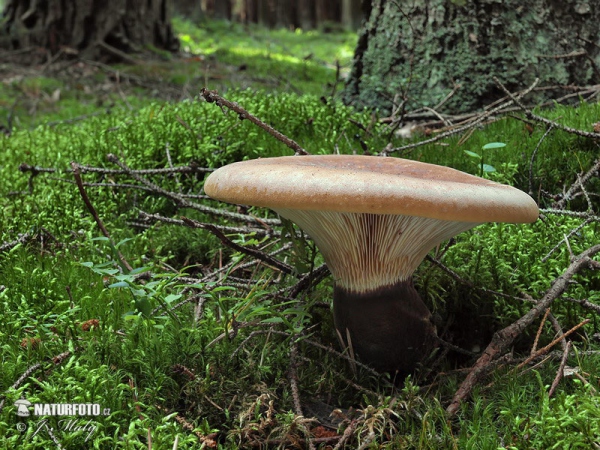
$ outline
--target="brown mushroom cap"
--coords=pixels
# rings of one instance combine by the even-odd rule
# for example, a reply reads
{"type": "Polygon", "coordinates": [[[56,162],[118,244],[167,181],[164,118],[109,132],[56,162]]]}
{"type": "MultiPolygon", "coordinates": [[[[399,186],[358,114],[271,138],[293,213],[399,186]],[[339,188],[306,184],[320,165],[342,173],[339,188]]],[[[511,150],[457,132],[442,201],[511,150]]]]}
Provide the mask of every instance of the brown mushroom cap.
{"type": "Polygon", "coordinates": [[[205,182],[204,191],[213,198],[233,203],[289,210],[293,209],[356,213],[387,214],[397,214],[471,223],[496,222],[522,223],[535,221],[538,216],[538,207],[530,196],[515,188],[471,175],[446,167],[409,160],[389,157],[342,155],[314,155],[267,158],[238,162],[222,167],[211,174],[205,182]]]}

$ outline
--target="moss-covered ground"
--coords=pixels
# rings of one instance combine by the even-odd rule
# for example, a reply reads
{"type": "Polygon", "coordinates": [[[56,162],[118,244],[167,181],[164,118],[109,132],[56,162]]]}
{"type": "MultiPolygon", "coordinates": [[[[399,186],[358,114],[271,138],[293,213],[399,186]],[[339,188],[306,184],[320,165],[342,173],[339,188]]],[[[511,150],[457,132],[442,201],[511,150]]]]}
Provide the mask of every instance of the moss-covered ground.
{"type": "MultiPolygon", "coordinates": [[[[599,242],[600,182],[596,173],[565,204],[565,214],[546,213],[534,225],[483,224],[431,253],[445,268],[426,260],[415,274],[416,287],[440,320],[440,336],[469,352],[444,351],[403,384],[340,357],[331,316],[332,277],[324,276],[315,286],[294,292],[300,278],[323,261],[308,241],[284,235],[282,226],[244,233],[253,224],[228,218],[226,210],[265,219],[278,219],[272,212],[258,208],[240,209],[202,197],[203,170],[122,173],[106,156],[111,153],[130,169],[213,168],[241,159],[293,154],[291,150],[248,121],[197,98],[201,86],[216,89],[315,154],[375,152],[407,144],[378,120],[377,112],[351,110],[337,101],[341,78],[348,67],[356,36],[349,34],[272,32],[222,23],[193,24],[176,21],[187,56],[140,66],[103,67],[83,62],[45,71],[2,66],[1,121],[11,132],[0,135],[0,358],[0,449],[293,448],[334,448],[342,439],[346,448],[447,449],[591,449],[600,447],[599,338],[600,279],[597,270],[582,271],[550,309],[564,332],[586,319],[591,321],[569,337],[572,346],[559,387],[549,394],[563,355],[560,345],[521,368],[515,368],[531,351],[541,320],[522,332],[504,359],[477,384],[456,415],[449,418],[444,410],[470,367],[496,331],[524,315],[568,267],[572,257],[599,242]],[[294,269],[288,276],[224,244],[208,230],[150,219],[143,213],[237,228],[224,231],[230,241],[271,254],[294,269]],[[98,416],[38,416],[18,417],[16,403],[20,398],[35,404],[99,404],[98,416]],[[86,192],[111,239],[102,234],[75,184],[71,162],[103,170],[80,169],[86,192]],[[167,191],[194,204],[175,203],[167,191]],[[299,416],[293,400],[299,400],[305,416],[299,416]]],[[[507,115],[474,130],[399,155],[490,177],[532,193],[542,209],[551,209],[598,157],[598,143],[560,130],[523,122],[507,115]]],[[[536,111],[544,117],[589,132],[600,117],[600,106],[595,103],[536,111]]],[[[557,334],[549,318],[540,329],[538,349],[550,343],[557,334]]]]}

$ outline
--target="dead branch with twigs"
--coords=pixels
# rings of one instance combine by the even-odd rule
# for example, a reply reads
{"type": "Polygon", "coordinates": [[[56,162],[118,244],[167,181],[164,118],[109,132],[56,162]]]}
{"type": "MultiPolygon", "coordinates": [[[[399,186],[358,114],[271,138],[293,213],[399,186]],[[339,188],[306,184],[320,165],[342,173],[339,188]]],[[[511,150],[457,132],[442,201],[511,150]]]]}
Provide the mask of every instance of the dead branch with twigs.
{"type": "Polygon", "coordinates": [[[484,369],[506,349],[510,346],[523,330],[533,323],[554,301],[566,291],[570,281],[576,274],[585,269],[600,270],[600,263],[592,259],[600,250],[600,244],[589,248],[576,257],[563,274],[559,276],[545,294],[528,313],[509,326],[495,333],[491,342],[477,361],[455,394],[451,402],[447,408],[447,412],[451,415],[456,413],[462,401],[466,399],[478,381],[484,369]]]}

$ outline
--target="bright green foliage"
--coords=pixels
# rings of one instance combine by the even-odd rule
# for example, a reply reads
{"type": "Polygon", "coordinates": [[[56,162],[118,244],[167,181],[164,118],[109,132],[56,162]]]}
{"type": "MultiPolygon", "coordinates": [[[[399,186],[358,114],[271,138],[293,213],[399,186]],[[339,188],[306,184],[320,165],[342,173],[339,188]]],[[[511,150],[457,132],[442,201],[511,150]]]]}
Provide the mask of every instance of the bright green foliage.
{"type": "MultiPolygon", "coordinates": [[[[570,367],[579,367],[591,385],[587,386],[567,377],[548,401],[547,388],[555,377],[557,362],[548,362],[535,373],[494,372],[490,386],[481,385],[452,422],[445,417],[444,406],[463,375],[445,375],[425,393],[417,387],[425,381],[416,377],[399,389],[360,367],[355,373],[346,361],[316,345],[338,348],[329,305],[331,294],[330,277],[295,299],[282,290],[297,283],[296,276],[322,264],[322,258],[307,238],[291,234],[295,228],[287,221],[275,230],[289,233],[279,238],[229,232],[227,237],[239,245],[268,249],[289,248],[276,256],[298,272],[285,277],[263,264],[241,273],[253,281],[249,289],[239,289],[238,271],[224,271],[221,280],[189,284],[183,277],[198,279],[226,263],[246,264],[251,258],[225,247],[209,232],[165,224],[137,227],[138,210],[176,218],[183,216],[207,222],[232,225],[222,218],[175,206],[168,198],[118,183],[140,184],[122,175],[83,173],[84,182],[106,183],[85,188],[113,240],[102,237],[72,182],[69,161],[114,169],[105,156],[112,152],[131,168],[147,169],[194,163],[211,169],[241,159],[293,154],[291,150],[249,122],[198,99],[173,103],[145,100],[144,107],[98,115],[72,124],[17,128],[10,137],[0,136],[0,246],[28,232],[39,237],[0,253],[0,358],[0,399],[6,399],[0,414],[0,448],[53,448],[48,434],[33,435],[33,419],[19,420],[14,402],[23,397],[33,402],[97,402],[110,412],[93,419],[97,429],[86,443],[85,431],[58,433],[65,448],[148,448],[148,429],[154,448],[172,448],[177,435],[180,450],[203,445],[195,433],[216,440],[221,448],[234,449],[244,442],[283,438],[304,439],[307,424],[294,414],[289,377],[291,344],[297,341],[299,358],[295,367],[302,400],[318,399],[337,407],[355,407],[360,421],[352,447],[372,438],[370,448],[424,449],[591,448],[600,441],[597,392],[600,361],[596,354],[584,355],[580,350],[598,350],[592,335],[600,330],[595,315],[574,303],[558,300],[551,311],[565,327],[593,318],[573,340],[579,356],[568,358],[570,367]],[[55,173],[39,173],[29,182],[30,173],[17,170],[21,163],[57,169],[55,173]],[[36,363],[42,364],[14,390],[11,386],[36,363]],[[175,414],[192,425],[194,433],[177,422],[175,414]],[[118,252],[133,266],[132,272],[119,261],[118,252]],[[27,422],[31,428],[21,434],[16,425],[27,422]]],[[[575,255],[598,241],[598,224],[579,218],[547,214],[542,221],[527,225],[484,224],[458,236],[439,259],[475,289],[425,262],[417,271],[416,284],[430,306],[449,322],[468,309],[473,323],[488,332],[487,339],[465,334],[462,345],[486,345],[492,332],[520,317],[531,305],[518,298],[524,292],[538,300],[570,263],[569,248],[575,255]]],[[[532,192],[543,208],[552,202],[537,192],[559,193],[597,158],[596,144],[554,130],[531,157],[545,129],[526,130],[521,122],[505,118],[474,132],[468,139],[453,138],[400,155],[479,174],[483,167],[477,153],[496,169],[489,177],[532,192]]],[[[323,101],[318,96],[231,89],[226,96],[314,153],[362,153],[364,144],[372,154],[383,150],[392,133],[368,112],[357,112],[331,99],[323,101]]],[[[582,104],[578,109],[559,107],[541,113],[574,127],[588,130],[600,113],[598,104],[582,104]]],[[[147,177],[164,189],[191,194],[201,193],[204,174],[147,177]]],[[[582,272],[565,295],[600,304],[598,272],[582,272]]],[[[515,347],[515,354],[528,354],[535,325],[515,347]]],[[[189,45],[200,45],[210,37],[189,27],[189,45]]],[[[443,372],[468,363],[447,358],[435,371],[443,372]]],[[[539,345],[546,345],[554,336],[554,330],[546,324],[539,345]]],[[[586,211],[586,200],[578,197],[569,203],[572,210],[586,211]]],[[[253,207],[250,212],[260,218],[275,218],[269,210],[253,207]]],[[[230,208],[213,200],[197,200],[214,207],[230,208]]],[[[589,183],[590,192],[599,192],[596,178],[589,183]]],[[[52,82],[40,78],[39,83],[52,88],[52,82]]],[[[217,55],[225,51],[209,42],[217,55]]],[[[392,137],[395,147],[407,143],[392,137]]],[[[592,197],[593,207],[598,210],[598,197],[592,197]]]]}
{"type": "Polygon", "coordinates": [[[543,386],[541,376],[537,374],[541,392],[537,396],[537,408],[531,408],[527,411],[523,409],[524,404],[514,404],[510,407],[504,406],[499,411],[502,422],[506,424],[510,439],[506,441],[507,448],[514,449],[558,449],[565,450],[594,448],[600,438],[600,403],[595,391],[590,384],[584,385],[576,379],[569,382],[576,387],[573,393],[559,392],[553,398],[548,398],[546,391],[550,386],[543,386]]]}
{"type": "Polygon", "coordinates": [[[253,86],[259,85],[264,89],[275,89],[279,92],[288,92],[319,95],[330,95],[336,80],[336,64],[346,73],[349,69],[356,43],[356,34],[348,32],[325,33],[318,31],[307,31],[297,30],[293,32],[284,29],[268,31],[260,27],[229,22],[205,22],[197,27],[187,22],[175,19],[175,24],[184,51],[203,55],[207,60],[199,66],[208,77],[211,73],[210,66],[217,61],[225,66],[221,68],[222,74],[225,70],[230,76],[222,80],[217,77],[207,83],[208,88],[223,87],[247,87],[249,82],[242,75],[247,71],[254,73],[253,86]]]}

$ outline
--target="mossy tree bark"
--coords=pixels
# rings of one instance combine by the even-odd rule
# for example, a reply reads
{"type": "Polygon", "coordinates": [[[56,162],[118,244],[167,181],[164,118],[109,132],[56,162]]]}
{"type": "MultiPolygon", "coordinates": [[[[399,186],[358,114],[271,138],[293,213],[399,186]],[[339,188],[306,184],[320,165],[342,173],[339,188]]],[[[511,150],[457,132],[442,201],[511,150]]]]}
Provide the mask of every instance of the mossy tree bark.
{"type": "Polygon", "coordinates": [[[173,32],[170,21],[170,0],[82,0],[74,1],[46,0],[8,0],[3,13],[0,29],[0,48],[16,50],[34,47],[45,49],[41,57],[45,59],[49,55],[56,55],[59,51],[67,49],[75,50],[80,56],[91,59],[119,59],[119,55],[143,50],[148,47],[172,52],[178,48],[178,41],[173,32]]]}
{"type": "MultiPolygon", "coordinates": [[[[519,0],[414,0],[407,2],[396,0],[374,0],[364,2],[368,19],[360,33],[351,74],[345,90],[346,101],[360,106],[377,107],[389,112],[393,104],[405,101],[407,109],[437,105],[457,86],[461,87],[441,109],[445,113],[471,111],[490,103],[503,95],[491,78],[496,77],[511,90],[523,89],[538,78],[543,86],[587,85],[600,83],[600,26],[600,9],[590,0],[534,0],[524,3],[519,0]]],[[[551,96],[554,92],[550,90],[539,94],[537,100],[551,96]]]]}

